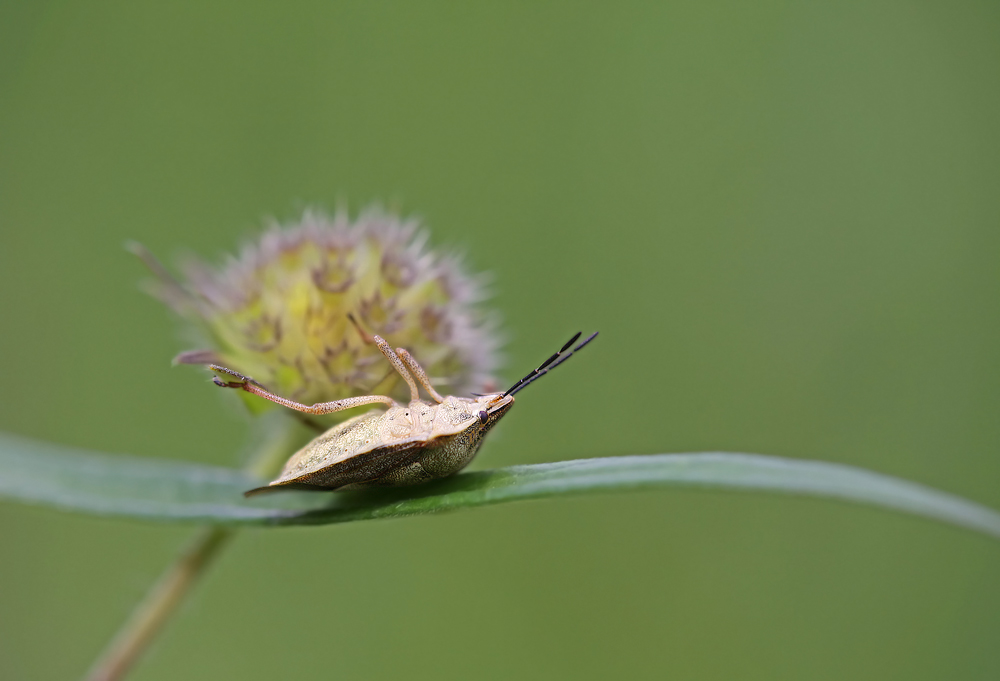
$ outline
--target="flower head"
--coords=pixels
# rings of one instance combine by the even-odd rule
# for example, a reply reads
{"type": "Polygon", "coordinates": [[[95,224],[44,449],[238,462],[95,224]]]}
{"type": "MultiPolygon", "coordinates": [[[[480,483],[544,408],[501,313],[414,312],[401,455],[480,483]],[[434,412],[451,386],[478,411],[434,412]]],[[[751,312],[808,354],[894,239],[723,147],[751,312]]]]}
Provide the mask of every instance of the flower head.
{"type": "MultiPolygon", "coordinates": [[[[343,211],[332,217],[308,210],[297,224],[271,226],[257,240],[216,268],[195,260],[184,264],[185,282],[176,281],[146,250],[136,249],[156,276],[150,291],[194,323],[208,347],[179,354],[176,363],[219,363],[251,376],[276,393],[307,404],[373,393],[387,393],[406,400],[407,392],[368,335],[379,334],[394,346],[407,348],[427,370],[434,381],[456,395],[489,389],[497,362],[495,322],[478,307],[484,296],[482,280],[467,275],[456,257],[433,252],[426,247],[427,234],[416,223],[375,209],[364,212],[353,223],[343,211]]],[[[254,408],[265,406],[257,399],[254,408]]]]}

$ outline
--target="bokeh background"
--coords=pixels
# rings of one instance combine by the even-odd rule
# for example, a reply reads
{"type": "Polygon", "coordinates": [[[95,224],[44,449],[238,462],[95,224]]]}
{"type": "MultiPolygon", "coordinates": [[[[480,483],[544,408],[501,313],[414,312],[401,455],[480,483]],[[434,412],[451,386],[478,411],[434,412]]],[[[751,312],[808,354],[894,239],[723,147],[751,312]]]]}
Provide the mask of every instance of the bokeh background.
{"type": "MultiPolygon", "coordinates": [[[[475,468],[593,456],[723,449],[839,461],[918,480],[1000,508],[1000,10],[995,2],[865,1],[851,2],[438,3],[6,2],[0,5],[0,429],[91,449],[237,465],[248,422],[197,370],[168,364],[181,345],[173,318],[135,285],[145,274],[121,244],[136,238],[167,259],[186,250],[215,259],[257,230],[265,218],[292,219],[307,205],[361,207],[377,199],[424,218],[437,245],[465,249],[471,269],[490,271],[508,334],[506,380],[518,377],[577,329],[603,333],[584,355],[529,391],[479,455],[475,468]]],[[[348,526],[242,532],[134,673],[134,680],[319,678],[370,679],[1000,679],[1000,544],[927,521],[831,502],[743,494],[671,492],[577,498],[348,526]]],[[[0,678],[71,679],[82,673],[193,530],[87,517],[7,504],[0,506],[0,678]]]]}

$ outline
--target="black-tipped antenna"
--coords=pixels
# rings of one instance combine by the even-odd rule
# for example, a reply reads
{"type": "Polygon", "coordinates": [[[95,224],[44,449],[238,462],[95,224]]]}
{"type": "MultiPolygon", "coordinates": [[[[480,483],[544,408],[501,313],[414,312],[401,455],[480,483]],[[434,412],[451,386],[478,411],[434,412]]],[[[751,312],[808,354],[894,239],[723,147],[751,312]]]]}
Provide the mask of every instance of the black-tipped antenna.
{"type": "Polygon", "coordinates": [[[568,352],[567,351],[580,337],[582,333],[578,332],[556,353],[551,356],[537,368],[518,381],[502,395],[505,396],[514,395],[531,383],[547,373],[565,361],[575,353],[580,350],[598,335],[598,331],[594,333],[581,342],[568,352]]]}

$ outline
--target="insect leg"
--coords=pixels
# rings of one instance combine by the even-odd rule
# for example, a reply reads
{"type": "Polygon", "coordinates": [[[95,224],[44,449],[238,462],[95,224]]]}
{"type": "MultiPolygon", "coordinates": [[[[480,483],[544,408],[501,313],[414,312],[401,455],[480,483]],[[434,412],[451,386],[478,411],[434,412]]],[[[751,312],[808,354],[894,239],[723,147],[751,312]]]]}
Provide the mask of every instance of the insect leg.
{"type": "Polygon", "coordinates": [[[419,383],[435,401],[439,403],[443,402],[443,398],[433,387],[427,374],[407,350],[401,348],[397,348],[396,352],[403,362],[419,383]]]}
{"type": "Polygon", "coordinates": [[[412,376],[408,371],[400,357],[396,354],[388,343],[378,335],[374,335],[373,338],[379,349],[397,371],[404,379],[407,383],[410,389],[411,397],[411,401],[419,400],[419,392],[416,384],[412,376]]]}
{"type": "MultiPolygon", "coordinates": [[[[378,336],[366,333],[352,313],[348,313],[347,318],[355,328],[362,340],[367,344],[376,344],[393,366],[396,371],[405,379],[411,390],[411,401],[419,399],[419,395],[415,388],[410,373],[401,367],[392,354],[388,344],[378,336]]],[[[439,402],[443,400],[430,384],[425,373],[408,354],[406,358],[400,354],[406,366],[426,389],[430,395],[439,402]]],[[[397,349],[397,352],[405,353],[405,350],[397,349]]]]}
{"type": "Polygon", "coordinates": [[[212,379],[218,386],[226,382],[226,387],[237,387],[236,383],[249,383],[262,388],[265,387],[250,377],[223,366],[214,363],[209,365],[210,370],[220,373],[224,373],[239,379],[237,382],[228,382],[222,381],[216,377],[212,379]],[[233,383],[233,385],[229,385],[229,383],[233,383]]]}
{"type": "Polygon", "coordinates": [[[391,397],[375,395],[353,397],[335,401],[306,405],[275,395],[251,379],[236,372],[217,365],[211,365],[212,370],[226,373],[242,379],[235,381],[225,381],[217,377],[213,378],[214,382],[221,387],[240,389],[291,409],[310,414],[326,414],[340,411],[363,405],[375,403],[384,403],[391,406],[398,404],[391,397]]]}

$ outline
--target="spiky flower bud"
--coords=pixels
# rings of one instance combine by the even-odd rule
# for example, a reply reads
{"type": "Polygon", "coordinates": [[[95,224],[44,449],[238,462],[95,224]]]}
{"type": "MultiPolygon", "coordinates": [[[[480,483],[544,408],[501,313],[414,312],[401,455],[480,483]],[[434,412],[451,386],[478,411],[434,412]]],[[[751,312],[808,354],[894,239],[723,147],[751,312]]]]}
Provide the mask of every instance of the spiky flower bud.
{"type": "MultiPolygon", "coordinates": [[[[490,389],[497,360],[497,342],[493,321],[479,306],[484,297],[482,279],[465,274],[457,258],[426,249],[427,234],[415,220],[405,220],[375,209],[364,212],[353,223],[343,211],[331,217],[309,210],[297,224],[275,225],[217,268],[195,260],[184,264],[185,282],[177,281],[145,251],[137,250],[156,275],[150,291],[195,325],[208,347],[181,353],[175,362],[200,364],[219,363],[252,377],[276,393],[307,404],[366,394],[390,394],[405,402],[409,394],[368,336],[378,334],[394,346],[407,348],[427,370],[433,381],[455,395],[490,389]]],[[[270,403],[250,399],[253,409],[263,409],[270,403]]]]}

